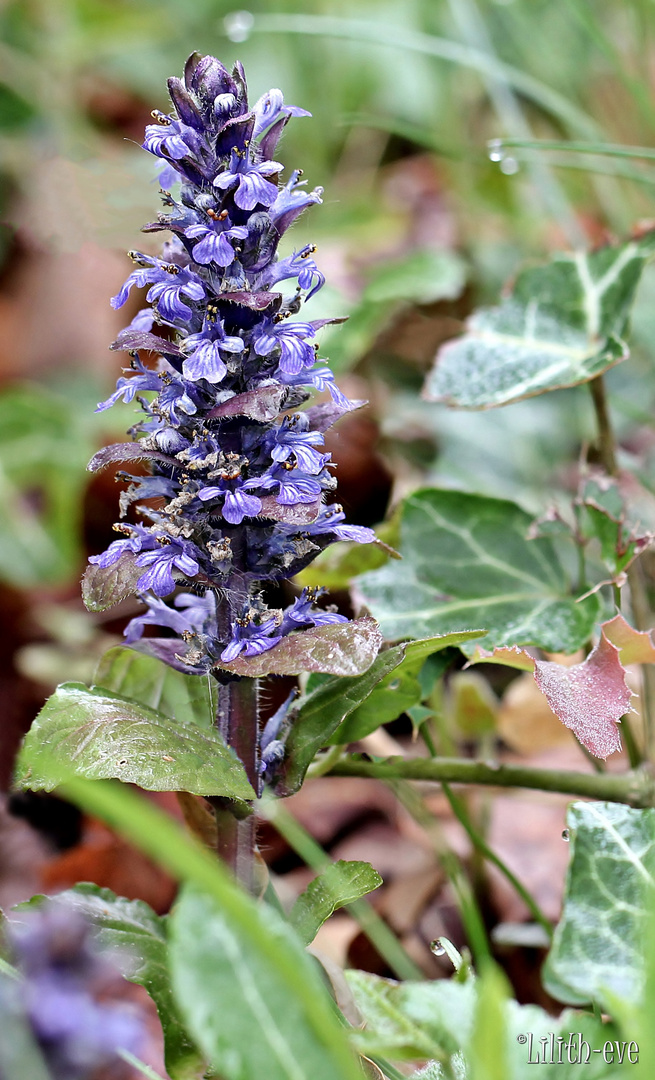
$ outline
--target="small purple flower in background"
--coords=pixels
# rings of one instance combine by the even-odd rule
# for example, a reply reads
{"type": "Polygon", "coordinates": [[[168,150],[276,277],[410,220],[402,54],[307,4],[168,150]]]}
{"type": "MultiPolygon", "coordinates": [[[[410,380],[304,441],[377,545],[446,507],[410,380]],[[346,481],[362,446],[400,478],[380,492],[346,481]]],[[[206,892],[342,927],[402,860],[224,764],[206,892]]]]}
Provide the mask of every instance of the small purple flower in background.
{"type": "Polygon", "coordinates": [[[9,923],[9,940],[22,981],[18,991],[30,1029],[54,1080],[94,1080],[101,1070],[111,1070],[111,1076],[118,1080],[130,1071],[117,1054],[121,1049],[138,1056],[145,1041],[144,1019],[134,1007],[108,998],[108,992],[121,985],[120,976],[111,966],[93,952],[89,944],[90,927],[78,914],[52,903],[35,912],[21,916],[21,924],[9,923]]]}

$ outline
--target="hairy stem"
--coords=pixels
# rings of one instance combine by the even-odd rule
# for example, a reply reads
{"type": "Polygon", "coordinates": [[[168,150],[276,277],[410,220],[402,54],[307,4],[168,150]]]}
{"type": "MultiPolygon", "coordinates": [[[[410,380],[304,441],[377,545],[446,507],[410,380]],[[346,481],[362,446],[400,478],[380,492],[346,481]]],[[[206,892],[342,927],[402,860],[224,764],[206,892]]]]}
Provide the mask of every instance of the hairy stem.
{"type": "Polygon", "coordinates": [[[372,777],[384,780],[400,779],[486,785],[498,787],[519,787],[586,797],[602,801],[621,802],[637,807],[650,807],[655,805],[655,778],[647,766],[620,774],[602,773],[581,773],[564,770],[554,770],[450,758],[418,758],[407,760],[399,757],[371,760],[355,754],[343,758],[332,767],[330,775],[372,777]]]}
{"type": "MultiPolygon", "coordinates": [[[[241,760],[250,784],[257,792],[260,778],[259,766],[260,757],[258,690],[257,680],[243,678],[220,686],[216,721],[219,732],[241,760]]],[[[211,802],[215,809],[217,826],[217,854],[230,868],[239,882],[251,893],[255,890],[255,860],[256,844],[254,815],[244,818],[238,805],[225,798],[212,798],[211,802]]]]}

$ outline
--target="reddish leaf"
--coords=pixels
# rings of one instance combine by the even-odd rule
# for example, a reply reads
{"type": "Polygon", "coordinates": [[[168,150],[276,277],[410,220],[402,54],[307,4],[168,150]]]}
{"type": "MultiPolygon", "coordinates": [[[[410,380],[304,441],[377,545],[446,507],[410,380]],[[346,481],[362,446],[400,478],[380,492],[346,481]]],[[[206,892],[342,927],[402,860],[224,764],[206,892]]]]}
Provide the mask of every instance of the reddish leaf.
{"type": "Polygon", "coordinates": [[[261,498],[262,508],[259,516],[293,525],[303,525],[312,523],[318,516],[322,505],[320,499],[308,504],[283,505],[277,502],[276,496],[265,496],[261,498]]]}
{"type": "Polygon", "coordinates": [[[613,619],[603,624],[602,629],[604,636],[618,648],[622,664],[626,665],[634,663],[655,663],[655,648],[650,632],[646,631],[641,632],[631,627],[621,615],[617,614],[613,619]]]}
{"type": "Polygon", "coordinates": [[[87,466],[87,471],[96,472],[113,463],[140,460],[156,460],[165,464],[170,467],[178,464],[174,458],[159,451],[148,449],[141,441],[114,444],[104,447],[96,453],[87,466]]]}
{"type": "Polygon", "coordinates": [[[535,659],[527,651],[515,646],[500,646],[491,651],[478,646],[471,658],[465,666],[466,667],[479,663],[493,663],[525,671],[535,671],[535,659]]]}
{"type": "Polygon", "coordinates": [[[98,612],[106,610],[135,593],[137,580],[144,573],[144,569],[135,565],[135,555],[127,551],[113,564],[104,568],[96,564],[89,564],[82,579],[82,595],[84,603],[88,610],[98,612]]]}
{"type": "Polygon", "coordinates": [[[209,412],[209,417],[221,417],[244,416],[263,422],[267,422],[276,418],[289,394],[288,387],[273,385],[263,387],[237,395],[221,403],[209,412]]]}
{"type": "Polygon", "coordinates": [[[600,640],[584,662],[568,668],[556,663],[544,661],[535,661],[535,681],[546,697],[551,708],[565,725],[572,730],[581,743],[596,757],[605,758],[622,748],[617,722],[631,709],[631,693],[625,681],[625,670],[619,658],[619,650],[603,633],[600,640]]]}

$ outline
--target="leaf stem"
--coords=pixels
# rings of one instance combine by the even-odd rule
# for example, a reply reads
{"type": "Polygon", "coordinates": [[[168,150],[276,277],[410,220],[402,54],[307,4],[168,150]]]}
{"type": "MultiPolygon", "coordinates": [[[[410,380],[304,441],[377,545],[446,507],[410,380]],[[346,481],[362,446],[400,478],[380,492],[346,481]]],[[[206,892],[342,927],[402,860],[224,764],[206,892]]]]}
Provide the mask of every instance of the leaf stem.
{"type": "Polygon", "coordinates": [[[399,757],[372,760],[354,753],[343,758],[332,767],[331,775],[370,777],[385,780],[400,779],[524,788],[561,793],[603,801],[624,803],[638,808],[655,807],[655,777],[648,766],[618,774],[610,773],[582,773],[565,770],[556,770],[452,758],[422,758],[406,759],[399,757]]]}
{"type": "Polygon", "coordinates": [[[553,928],[551,923],[545,915],[536,901],[511,870],[494,852],[487,844],[482,836],[476,829],[463,802],[454,793],[447,782],[442,782],[442,788],[456,817],[467,833],[472,843],[486,859],[495,865],[504,875],[528,908],[537,922],[543,927],[550,940],[553,935],[553,928]]]}

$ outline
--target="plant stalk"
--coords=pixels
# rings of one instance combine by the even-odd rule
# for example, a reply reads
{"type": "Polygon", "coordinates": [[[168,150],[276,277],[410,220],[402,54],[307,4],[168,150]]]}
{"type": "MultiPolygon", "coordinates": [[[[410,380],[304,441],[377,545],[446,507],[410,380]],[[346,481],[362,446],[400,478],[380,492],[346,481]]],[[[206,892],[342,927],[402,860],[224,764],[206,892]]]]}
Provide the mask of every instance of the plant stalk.
{"type": "MultiPolygon", "coordinates": [[[[219,732],[241,761],[251,785],[257,792],[260,778],[259,766],[260,758],[258,687],[256,679],[241,678],[220,686],[216,721],[219,732]]],[[[232,871],[237,880],[250,892],[255,892],[255,857],[256,847],[255,820],[253,814],[244,818],[241,805],[221,797],[210,800],[215,809],[217,828],[217,855],[232,871]]]]}
{"type": "Polygon", "coordinates": [[[408,760],[400,757],[372,760],[356,753],[343,758],[332,767],[329,775],[372,777],[384,780],[400,779],[461,784],[478,784],[499,787],[511,787],[554,792],[610,802],[621,802],[635,807],[644,808],[655,806],[655,776],[648,766],[618,774],[608,773],[582,773],[565,770],[555,770],[451,758],[417,758],[408,760]]]}

